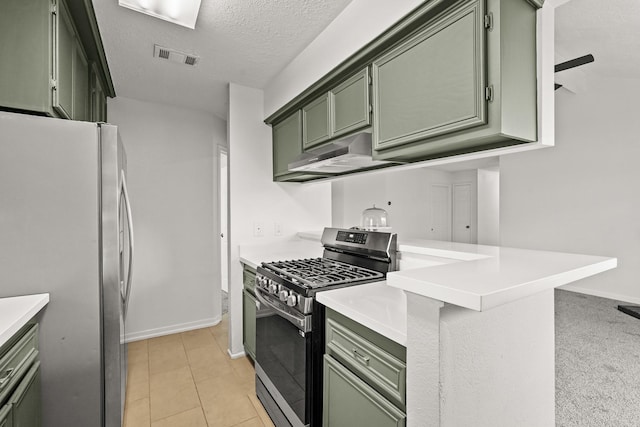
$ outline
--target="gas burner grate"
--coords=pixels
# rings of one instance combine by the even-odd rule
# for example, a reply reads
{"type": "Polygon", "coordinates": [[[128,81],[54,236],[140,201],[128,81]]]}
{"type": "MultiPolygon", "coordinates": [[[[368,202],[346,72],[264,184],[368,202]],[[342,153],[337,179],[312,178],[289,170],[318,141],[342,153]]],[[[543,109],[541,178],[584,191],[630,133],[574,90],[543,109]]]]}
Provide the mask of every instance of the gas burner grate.
{"type": "Polygon", "coordinates": [[[307,259],[280,261],[264,264],[264,267],[270,269],[295,283],[299,283],[311,288],[318,288],[331,285],[335,285],[379,278],[383,280],[384,276],[382,273],[353,265],[323,258],[315,258],[311,259],[307,259]]]}

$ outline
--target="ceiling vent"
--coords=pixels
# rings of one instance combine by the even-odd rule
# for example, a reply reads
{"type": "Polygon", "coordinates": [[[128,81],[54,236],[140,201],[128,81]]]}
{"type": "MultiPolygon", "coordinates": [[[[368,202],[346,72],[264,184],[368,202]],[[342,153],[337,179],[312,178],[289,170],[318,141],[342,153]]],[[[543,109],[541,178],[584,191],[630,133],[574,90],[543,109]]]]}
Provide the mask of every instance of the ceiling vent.
{"type": "Polygon", "coordinates": [[[199,62],[200,57],[171,49],[157,45],[154,45],[154,57],[156,57],[164,60],[168,60],[172,62],[194,66],[199,62]]]}

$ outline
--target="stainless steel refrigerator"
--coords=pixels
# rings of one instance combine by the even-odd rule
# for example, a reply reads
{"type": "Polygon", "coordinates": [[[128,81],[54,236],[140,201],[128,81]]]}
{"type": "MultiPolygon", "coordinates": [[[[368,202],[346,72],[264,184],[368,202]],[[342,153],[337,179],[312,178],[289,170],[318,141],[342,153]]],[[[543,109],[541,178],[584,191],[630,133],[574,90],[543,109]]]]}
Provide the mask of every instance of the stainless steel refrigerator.
{"type": "Polygon", "coordinates": [[[125,318],[131,287],[133,252],[133,232],[126,183],[126,157],[116,126],[0,112],[0,297],[49,292],[51,301],[40,314],[40,352],[44,427],[113,427],[121,425],[124,405],[126,374],[125,318]]]}

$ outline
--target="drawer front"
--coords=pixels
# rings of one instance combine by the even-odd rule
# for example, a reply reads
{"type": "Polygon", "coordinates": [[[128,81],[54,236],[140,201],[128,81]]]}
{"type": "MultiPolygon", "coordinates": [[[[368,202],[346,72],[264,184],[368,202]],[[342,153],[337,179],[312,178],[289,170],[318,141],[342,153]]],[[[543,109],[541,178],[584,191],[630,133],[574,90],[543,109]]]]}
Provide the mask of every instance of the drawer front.
{"type": "Polygon", "coordinates": [[[251,294],[255,294],[255,279],[256,275],[254,271],[252,271],[249,267],[245,266],[243,272],[243,280],[244,288],[248,290],[251,294]]]}
{"type": "Polygon", "coordinates": [[[323,427],[341,426],[358,427],[406,427],[406,415],[380,394],[338,362],[333,357],[324,355],[323,427]]]}
{"type": "Polygon", "coordinates": [[[326,329],[326,353],[334,357],[359,376],[372,387],[403,409],[405,409],[406,401],[406,363],[364,338],[358,335],[348,328],[335,320],[328,318],[326,329]]]}
{"type": "Polygon", "coordinates": [[[32,363],[37,358],[38,352],[38,326],[34,323],[27,332],[0,360],[0,403],[4,402],[6,398],[11,391],[20,380],[32,363]]]}

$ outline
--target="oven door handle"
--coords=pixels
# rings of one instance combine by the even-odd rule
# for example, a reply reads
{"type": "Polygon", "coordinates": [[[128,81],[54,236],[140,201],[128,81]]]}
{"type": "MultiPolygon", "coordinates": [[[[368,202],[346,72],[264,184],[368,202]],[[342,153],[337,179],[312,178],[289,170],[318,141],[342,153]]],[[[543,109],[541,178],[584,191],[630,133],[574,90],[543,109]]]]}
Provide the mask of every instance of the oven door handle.
{"type": "Polygon", "coordinates": [[[301,332],[306,333],[311,331],[311,325],[309,321],[309,316],[299,317],[285,311],[265,298],[262,293],[264,292],[261,288],[257,287],[255,289],[255,294],[259,302],[267,306],[272,309],[280,316],[287,320],[298,328],[301,332]]]}

